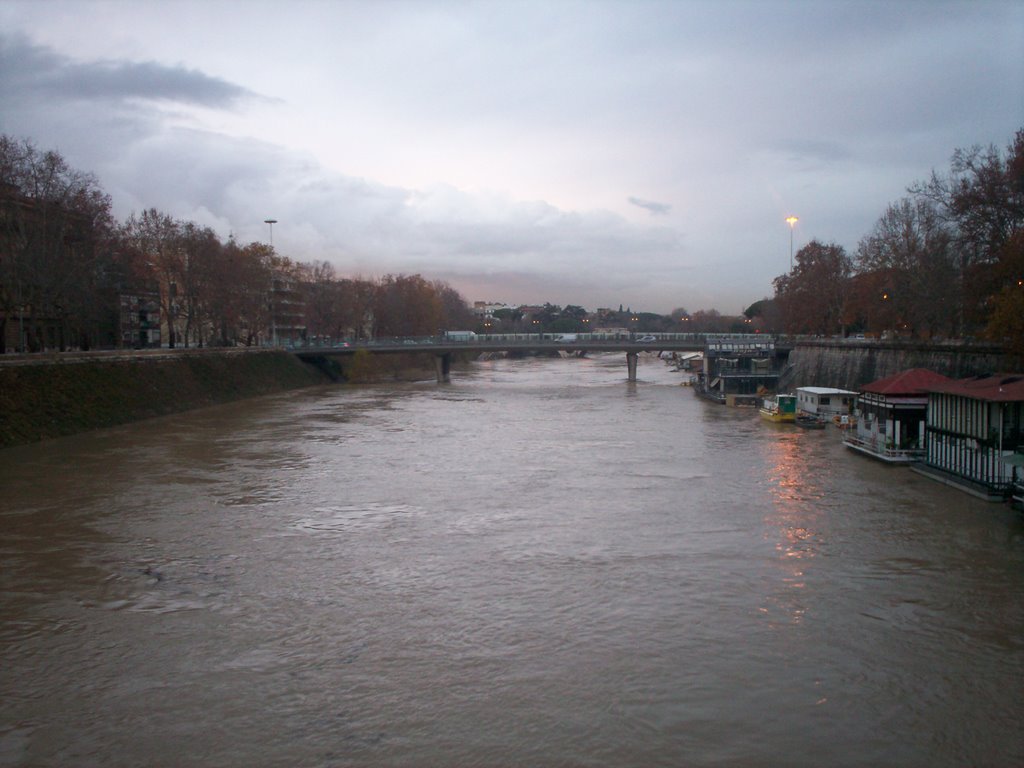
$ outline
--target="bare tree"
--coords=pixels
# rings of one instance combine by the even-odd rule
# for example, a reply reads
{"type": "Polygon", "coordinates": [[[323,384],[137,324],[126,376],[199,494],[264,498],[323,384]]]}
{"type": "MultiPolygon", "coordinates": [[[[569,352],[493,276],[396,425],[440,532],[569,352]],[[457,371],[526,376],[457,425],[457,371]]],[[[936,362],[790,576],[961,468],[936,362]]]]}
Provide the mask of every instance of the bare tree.
{"type": "Polygon", "coordinates": [[[93,176],[71,168],[57,151],[40,151],[29,141],[0,136],[0,192],[3,209],[3,233],[0,247],[0,311],[5,319],[17,313],[20,344],[34,350],[53,343],[63,350],[72,335],[76,344],[87,346],[95,342],[100,332],[97,323],[102,313],[96,302],[113,275],[106,260],[112,222],[110,200],[93,176]]]}
{"type": "Polygon", "coordinates": [[[953,154],[950,173],[942,177],[934,171],[929,181],[914,185],[909,189],[913,195],[932,201],[943,218],[952,228],[960,287],[962,323],[966,330],[980,329],[988,320],[992,296],[1001,290],[999,264],[1013,253],[1006,248],[1024,228],[1024,128],[1017,132],[1004,155],[993,144],[986,148],[957,149],[953,154]]]}
{"type": "Polygon", "coordinates": [[[138,215],[133,213],[121,226],[119,233],[123,247],[130,252],[136,274],[142,279],[158,286],[162,317],[168,328],[167,345],[173,349],[179,341],[179,320],[182,314],[182,292],[185,267],[185,256],[182,246],[182,229],[180,223],[151,207],[138,215]]]}
{"type": "Polygon", "coordinates": [[[853,263],[841,246],[813,240],[796,253],[794,270],[774,280],[777,303],[785,329],[791,333],[806,333],[828,335],[843,332],[844,308],[846,303],[853,263]]]}
{"type": "Polygon", "coordinates": [[[904,199],[889,207],[877,223],[872,233],[861,240],[857,252],[856,263],[861,275],[874,274],[875,295],[860,293],[858,309],[862,315],[884,325],[873,330],[897,329],[916,336],[952,335],[957,330],[957,272],[952,243],[952,233],[932,201],[924,198],[904,199]]]}

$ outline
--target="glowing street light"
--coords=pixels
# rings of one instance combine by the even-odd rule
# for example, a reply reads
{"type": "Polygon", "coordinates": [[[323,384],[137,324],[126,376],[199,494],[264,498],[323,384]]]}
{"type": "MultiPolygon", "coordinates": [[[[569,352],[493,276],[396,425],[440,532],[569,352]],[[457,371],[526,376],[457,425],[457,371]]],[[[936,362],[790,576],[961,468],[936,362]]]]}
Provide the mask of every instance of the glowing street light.
{"type": "Polygon", "coordinates": [[[790,247],[790,272],[793,268],[793,230],[796,224],[799,220],[799,218],[791,215],[784,220],[790,225],[791,232],[790,247]]]}

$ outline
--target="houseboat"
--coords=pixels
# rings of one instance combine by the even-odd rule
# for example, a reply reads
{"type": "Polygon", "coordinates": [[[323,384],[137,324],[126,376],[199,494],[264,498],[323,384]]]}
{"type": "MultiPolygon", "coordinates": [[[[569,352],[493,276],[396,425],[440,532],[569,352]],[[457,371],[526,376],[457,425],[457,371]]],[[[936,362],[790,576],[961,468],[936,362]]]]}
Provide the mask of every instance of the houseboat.
{"type": "Polygon", "coordinates": [[[776,423],[794,423],[796,419],[796,396],[792,394],[779,394],[764,399],[759,411],[762,418],[768,421],[776,423]]]}
{"type": "Polygon", "coordinates": [[[889,463],[907,463],[924,460],[925,456],[925,428],[929,389],[950,382],[950,378],[926,369],[910,369],[860,387],[855,414],[855,427],[846,431],[843,442],[849,448],[889,463]]]}
{"type": "Polygon", "coordinates": [[[799,387],[796,391],[798,412],[828,419],[839,416],[852,414],[859,393],[837,388],[814,387],[799,387]]]}
{"type": "Polygon", "coordinates": [[[701,367],[696,374],[695,392],[704,398],[730,406],[742,406],[757,407],[760,400],[759,392],[776,389],[782,363],[787,353],[778,352],[771,337],[759,334],[708,334],[705,339],[705,346],[701,359],[701,367]]]}
{"type": "Polygon", "coordinates": [[[987,500],[998,501],[1009,500],[1017,493],[1024,467],[1024,374],[989,374],[930,386],[926,419],[926,453],[924,462],[911,467],[916,471],[987,500]]]}

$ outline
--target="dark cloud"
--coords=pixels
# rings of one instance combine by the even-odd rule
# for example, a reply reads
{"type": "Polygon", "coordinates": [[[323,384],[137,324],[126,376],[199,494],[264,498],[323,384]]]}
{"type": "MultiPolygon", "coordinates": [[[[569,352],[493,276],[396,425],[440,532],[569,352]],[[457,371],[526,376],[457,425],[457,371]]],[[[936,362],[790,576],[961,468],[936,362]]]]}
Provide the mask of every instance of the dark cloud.
{"type": "Polygon", "coordinates": [[[227,109],[245,99],[263,98],[248,89],[192,69],[165,66],[154,62],[132,62],[102,61],[78,63],[47,48],[35,45],[22,36],[0,35],[0,70],[5,74],[0,81],[0,89],[5,101],[9,98],[55,98],[65,100],[97,100],[118,102],[134,99],[160,100],[205,107],[227,109]]]}
{"type": "Polygon", "coordinates": [[[630,204],[647,210],[653,215],[667,215],[671,209],[671,205],[630,196],[627,199],[630,204]]]}

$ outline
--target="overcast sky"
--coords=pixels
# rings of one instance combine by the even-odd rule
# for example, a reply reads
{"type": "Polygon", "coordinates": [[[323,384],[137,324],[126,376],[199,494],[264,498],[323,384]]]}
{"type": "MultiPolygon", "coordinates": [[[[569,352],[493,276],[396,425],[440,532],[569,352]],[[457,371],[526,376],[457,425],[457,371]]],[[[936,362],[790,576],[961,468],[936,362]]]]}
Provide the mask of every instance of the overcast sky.
{"type": "Polygon", "coordinates": [[[564,0],[477,2],[415,0],[250,2],[241,0],[84,2],[0,0],[0,132],[60,151],[75,168],[94,173],[113,199],[117,218],[151,207],[245,241],[268,240],[271,217],[276,250],[298,261],[328,260],[346,277],[417,273],[450,282],[469,300],[570,304],[666,312],[678,307],[735,313],[772,292],[770,281],[790,268],[789,214],[800,217],[793,233],[795,249],[814,237],[851,251],[911,183],[948,170],[953,150],[978,144],[1005,147],[1024,124],[1024,2],[1013,0],[845,2],[760,0],[575,2],[564,0]]]}

